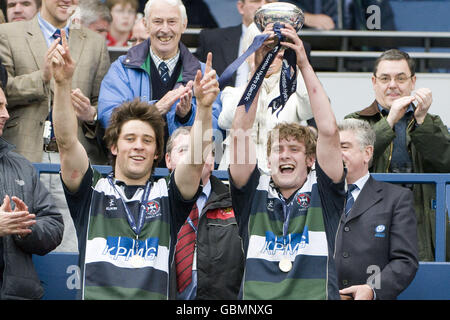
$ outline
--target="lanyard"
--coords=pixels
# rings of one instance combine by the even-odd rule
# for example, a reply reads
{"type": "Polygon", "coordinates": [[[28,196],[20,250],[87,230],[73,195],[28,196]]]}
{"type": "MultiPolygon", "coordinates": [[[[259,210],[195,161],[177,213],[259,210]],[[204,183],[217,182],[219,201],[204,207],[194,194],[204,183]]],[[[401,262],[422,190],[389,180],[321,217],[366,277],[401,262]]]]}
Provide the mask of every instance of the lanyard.
{"type": "Polygon", "coordinates": [[[283,229],[283,238],[285,238],[288,233],[288,229],[291,215],[293,207],[294,207],[294,200],[295,200],[300,189],[298,189],[295,193],[291,200],[287,203],[285,199],[279,190],[277,190],[278,195],[279,199],[281,202],[284,216],[283,229]]]}
{"type": "Polygon", "coordinates": [[[131,213],[129,208],[126,202],[121,194],[117,189],[113,181],[113,173],[110,173],[107,178],[110,184],[119,196],[123,204],[124,208],[126,212],[127,219],[130,226],[136,235],[137,240],[144,224],[145,219],[145,215],[147,211],[148,207],[148,202],[147,200],[150,193],[152,183],[151,179],[148,180],[145,187],[145,190],[141,198],[140,207],[137,226],[134,217],[131,213]]]}

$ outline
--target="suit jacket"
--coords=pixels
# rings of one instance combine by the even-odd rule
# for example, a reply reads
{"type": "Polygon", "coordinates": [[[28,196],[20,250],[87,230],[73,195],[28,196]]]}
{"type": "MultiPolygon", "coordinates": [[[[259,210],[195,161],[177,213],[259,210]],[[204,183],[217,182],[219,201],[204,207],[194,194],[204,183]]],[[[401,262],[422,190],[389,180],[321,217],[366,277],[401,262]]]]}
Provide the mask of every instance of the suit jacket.
{"type": "Polygon", "coordinates": [[[412,192],[408,189],[389,183],[377,181],[371,177],[364,186],[347,217],[343,213],[339,226],[336,238],[335,260],[340,289],[354,285],[360,285],[370,282],[373,286],[377,299],[395,299],[408,286],[415,276],[418,266],[418,258],[416,216],[414,210],[412,192]]]}
{"type": "MultiPolygon", "coordinates": [[[[3,138],[16,146],[16,151],[24,156],[31,162],[38,162],[42,161],[44,124],[49,112],[53,94],[53,79],[48,85],[43,82],[41,69],[48,48],[36,16],[29,21],[14,22],[0,25],[0,56],[8,72],[8,83],[6,89],[10,118],[6,125],[3,138]]],[[[91,99],[91,104],[96,106],[101,82],[110,65],[109,57],[104,38],[88,29],[82,27],[69,29],[69,46],[71,55],[77,64],[73,77],[72,88],[80,88],[84,95],[91,99]]],[[[97,164],[105,164],[106,158],[103,152],[98,146],[94,131],[79,120],[78,138],[85,148],[92,163],[97,164]]]]}
{"type": "MultiPolygon", "coordinates": [[[[240,23],[239,25],[230,27],[211,29],[204,29],[200,32],[198,40],[199,42],[197,50],[195,54],[200,61],[205,62],[208,52],[212,52],[213,56],[213,67],[216,71],[219,77],[223,72],[238,56],[240,38],[242,33],[242,26],[240,23]]],[[[236,78],[236,73],[234,73],[230,81],[229,81],[224,85],[234,86],[236,78]]]]}

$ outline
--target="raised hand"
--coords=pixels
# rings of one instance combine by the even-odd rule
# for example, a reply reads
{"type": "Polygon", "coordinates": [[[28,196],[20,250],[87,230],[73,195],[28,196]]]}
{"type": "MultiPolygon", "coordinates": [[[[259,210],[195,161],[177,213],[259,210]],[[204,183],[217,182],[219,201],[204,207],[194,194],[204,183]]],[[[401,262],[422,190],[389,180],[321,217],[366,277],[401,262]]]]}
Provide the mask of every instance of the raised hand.
{"type": "Polygon", "coordinates": [[[157,102],[154,105],[160,113],[162,115],[164,115],[169,112],[172,106],[175,102],[181,98],[181,97],[185,92],[185,86],[181,86],[177,88],[169,91],[157,102]]]}
{"type": "Polygon", "coordinates": [[[52,60],[54,52],[56,48],[59,43],[60,39],[58,38],[53,41],[50,46],[47,50],[45,55],[43,64],[41,69],[43,73],[42,74],[42,79],[47,83],[51,80],[52,76],[52,60]]]}
{"type": "Polygon", "coordinates": [[[403,117],[407,109],[411,102],[415,100],[415,96],[405,96],[397,99],[391,105],[389,113],[386,119],[389,124],[391,128],[394,128],[395,124],[403,117]]]}
{"type": "Polygon", "coordinates": [[[297,59],[297,66],[301,69],[304,67],[309,65],[309,63],[304,47],[303,43],[292,26],[287,23],[284,28],[281,29],[281,33],[285,38],[291,41],[282,41],[280,42],[282,45],[295,51],[297,59]]]}
{"type": "Polygon", "coordinates": [[[62,45],[58,44],[51,54],[52,72],[53,77],[57,83],[67,82],[71,82],[72,77],[75,69],[75,63],[71,57],[66,37],[65,30],[61,30],[61,35],[62,45]]]}
{"type": "Polygon", "coordinates": [[[216,71],[212,67],[212,54],[210,51],[207,56],[205,71],[202,78],[201,70],[198,70],[196,76],[194,80],[194,94],[197,100],[197,105],[206,108],[211,108],[213,103],[217,97],[220,91],[218,82],[216,78],[216,71]]]}
{"type": "Polygon", "coordinates": [[[193,93],[192,89],[193,85],[193,81],[191,80],[186,84],[184,92],[180,97],[180,101],[177,103],[176,108],[176,114],[181,118],[183,118],[190,112],[193,93]]]}
{"type": "Polygon", "coordinates": [[[418,124],[422,124],[425,118],[426,114],[427,114],[432,102],[432,93],[430,89],[426,88],[421,88],[416,91],[416,92],[414,96],[417,103],[414,115],[415,119],[418,124]]]}
{"type": "Polygon", "coordinates": [[[254,55],[255,55],[254,61],[255,63],[255,70],[261,64],[264,58],[267,54],[269,52],[273,49],[277,42],[277,38],[274,31],[273,30],[273,23],[269,23],[266,27],[263,33],[264,34],[268,34],[269,36],[263,43],[259,49],[255,51],[254,55]]]}
{"type": "Polygon", "coordinates": [[[97,111],[96,111],[95,107],[92,106],[89,98],[85,96],[79,88],[71,91],[71,98],[72,104],[74,108],[78,119],[82,120],[80,121],[90,122],[94,121],[94,118],[97,111]]]}

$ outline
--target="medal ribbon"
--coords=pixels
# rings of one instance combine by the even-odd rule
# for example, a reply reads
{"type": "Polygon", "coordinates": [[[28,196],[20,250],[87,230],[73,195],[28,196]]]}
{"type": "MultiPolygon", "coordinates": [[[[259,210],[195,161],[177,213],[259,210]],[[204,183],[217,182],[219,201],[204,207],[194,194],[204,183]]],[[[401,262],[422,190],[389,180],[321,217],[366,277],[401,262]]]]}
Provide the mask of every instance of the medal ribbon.
{"type": "Polygon", "coordinates": [[[279,86],[280,96],[274,99],[269,103],[268,108],[272,108],[272,114],[276,112],[276,118],[283,109],[290,96],[296,91],[297,81],[296,55],[294,51],[290,49],[286,49],[283,58],[282,68],[280,77],[279,86]],[[291,77],[291,72],[292,68],[294,71],[291,77]]]}
{"type": "Polygon", "coordinates": [[[127,219],[130,226],[138,238],[144,224],[145,219],[145,215],[147,211],[148,205],[148,197],[150,193],[152,181],[149,179],[146,184],[145,189],[141,198],[140,203],[140,207],[137,225],[134,217],[131,213],[129,208],[125,200],[121,194],[117,189],[113,181],[113,173],[111,172],[107,178],[110,184],[119,196],[123,204],[124,208],[126,212],[127,219]]]}

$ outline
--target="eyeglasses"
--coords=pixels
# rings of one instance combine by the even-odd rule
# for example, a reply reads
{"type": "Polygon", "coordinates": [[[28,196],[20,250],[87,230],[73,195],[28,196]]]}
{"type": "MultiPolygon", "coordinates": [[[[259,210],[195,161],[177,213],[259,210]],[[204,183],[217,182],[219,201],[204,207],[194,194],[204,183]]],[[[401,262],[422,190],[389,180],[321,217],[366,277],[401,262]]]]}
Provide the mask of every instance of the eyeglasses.
{"type": "MultiPolygon", "coordinates": [[[[397,75],[394,77],[394,81],[399,84],[403,84],[409,79],[413,77],[413,75],[409,76],[403,75],[405,74],[399,74],[401,75],[397,75]]],[[[379,77],[375,76],[382,84],[386,84],[390,83],[392,79],[391,77],[386,75],[383,75],[379,77]]]]}

